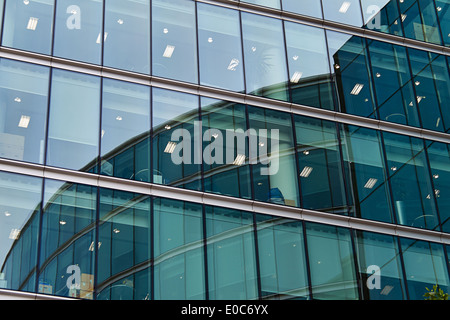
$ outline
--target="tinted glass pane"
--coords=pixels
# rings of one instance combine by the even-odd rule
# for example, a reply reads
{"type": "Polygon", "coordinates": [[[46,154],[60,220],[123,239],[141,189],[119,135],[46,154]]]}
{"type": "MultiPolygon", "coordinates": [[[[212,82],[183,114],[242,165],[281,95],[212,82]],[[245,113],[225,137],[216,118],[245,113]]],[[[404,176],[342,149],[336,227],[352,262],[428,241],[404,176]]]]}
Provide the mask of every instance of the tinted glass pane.
{"type": "Polygon", "coordinates": [[[212,300],[221,300],[226,299],[241,300],[256,299],[258,295],[257,284],[255,245],[253,230],[253,215],[250,213],[222,208],[206,206],[205,210],[206,214],[207,248],[209,298],[212,300]]]}
{"type": "Polygon", "coordinates": [[[445,293],[449,293],[449,277],[446,260],[445,258],[443,245],[434,243],[403,238],[401,240],[401,246],[405,267],[405,272],[408,288],[409,298],[412,300],[424,300],[424,294],[428,292],[425,288],[432,289],[434,285],[438,285],[445,293]]]}
{"type": "Polygon", "coordinates": [[[52,36],[53,14],[54,0],[30,1],[7,0],[5,6],[5,12],[2,45],[9,47],[46,54],[50,54],[51,50],[52,36]]]}
{"type": "Polygon", "coordinates": [[[286,86],[288,73],[287,71],[285,49],[283,37],[279,37],[283,32],[281,21],[266,17],[243,12],[242,15],[243,39],[245,64],[246,86],[247,93],[268,97],[280,100],[288,100],[286,86]]]}
{"type": "Polygon", "coordinates": [[[105,1],[105,34],[107,34],[107,38],[104,43],[104,65],[146,74],[150,73],[150,0],[141,1],[123,0],[105,1]]]}
{"type": "Polygon", "coordinates": [[[449,9],[450,5],[450,1],[448,0],[435,0],[437,13],[441,29],[441,33],[444,41],[444,45],[449,46],[450,44],[450,37],[448,36],[450,33],[450,11],[449,9]]]}
{"type": "Polygon", "coordinates": [[[152,70],[153,75],[184,81],[198,83],[196,32],[195,5],[195,1],[185,0],[178,0],[170,1],[156,0],[152,2],[152,70]]]}
{"type": "Polygon", "coordinates": [[[324,19],[335,21],[360,27],[363,25],[362,21],[360,4],[358,0],[322,0],[322,4],[324,12],[324,19]]]}
{"type": "Polygon", "coordinates": [[[270,299],[304,299],[309,297],[309,289],[308,285],[302,223],[277,217],[270,217],[257,215],[258,231],[258,248],[261,277],[262,297],[270,299]]]}
{"type": "Polygon", "coordinates": [[[410,0],[408,1],[399,1],[400,9],[402,13],[401,18],[405,34],[406,37],[418,40],[441,44],[441,39],[439,31],[435,5],[433,0],[410,0]]]}
{"type": "Polygon", "coordinates": [[[154,243],[155,299],[167,300],[169,299],[182,300],[205,299],[205,283],[202,217],[202,209],[201,205],[172,200],[160,199],[154,199],[154,243]]]}
{"type": "Polygon", "coordinates": [[[48,95],[48,87],[49,69],[44,67],[5,59],[0,59],[0,157],[38,163],[43,163],[44,159],[45,135],[45,128],[47,115],[48,95]]]}
{"type": "Polygon", "coordinates": [[[361,3],[364,21],[364,26],[368,29],[401,36],[402,34],[401,24],[399,22],[400,15],[398,9],[397,1],[385,0],[361,0],[361,3]]]}
{"type": "Polygon", "coordinates": [[[0,237],[1,241],[0,250],[0,288],[7,289],[30,291],[35,292],[35,282],[36,280],[35,269],[37,262],[37,245],[39,225],[42,180],[38,178],[29,177],[8,173],[0,172],[0,237]]]}
{"type": "Polygon", "coordinates": [[[241,0],[241,2],[253,3],[254,4],[270,7],[278,9],[280,9],[280,0],[241,0]]]}
{"type": "Polygon", "coordinates": [[[350,234],[349,230],[337,227],[307,223],[306,228],[308,251],[310,267],[311,271],[312,291],[314,299],[327,300],[333,299],[340,300],[349,300],[358,299],[358,290],[356,278],[356,273],[353,254],[350,234]]]}
{"type": "Polygon", "coordinates": [[[100,79],[89,75],[54,69],[52,80],[49,128],[48,148],[47,153],[47,164],[55,166],[78,170],[89,171],[94,167],[98,153],[99,128],[100,106],[100,79]]]}
{"type": "Polygon", "coordinates": [[[320,0],[304,0],[300,2],[301,1],[295,0],[282,0],[283,10],[302,14],[319,18],[322,18],[322,11],[321,4],[320,0]]]}
{"type": "Polygon", "coordinates": [[[358,263],[363,282],[364,299],[371,300],[402,300],[406,299],[406,295],[404,285],[400,257],[400,253],[397,245],[397,241],[394,237],[375,233],[358,231],[357,234],[357,255],[358,263]]]}
{"type": "Polygon", "coordinates": [[[101,138],[102,174],[129,179],[144,181],[150,181],[149,139],[150,131],[150,87],[109,79],[103,79],[103,92],[102,97],[103,101],[101,138]],[[145,158],[147,165],[143,167],[139,161],[143,162],[145,158]]]}
{"type": "Polygon", "coordinates": [[[198,3],[198,26],[199,48],[200,74],[200,83],[204,85],[213,86],[240,92],[244,90],[243,64],[242,55],[241,36],[239,18],[239,12],[215,6],[198,3]]]}
{"type": "Polygon", "coordinates": [[[40,243],[40,271],[38,292],[55,295],[75,297],[93,300],[95,247],[95,226],[97,191],[96,187],[60,182],[46,179],[44,189],[44,197],[42,223],[42,239],[40,243]]]}
{"type": "MultiPolygon", "coordinates": [[[[100,64],[101,60],[101,49],[102,41],[101,37],[102,31],[102,16],[103,8],[102,1],[94,0],[78,0],[75,5],[73,1],[69,0],[57,0],[56,11],[54,49],[54,55],[57,56],[91,63],[100,64]]],[[[104,40],[107,41],[107,33],[104,33],[104,40]]]]}

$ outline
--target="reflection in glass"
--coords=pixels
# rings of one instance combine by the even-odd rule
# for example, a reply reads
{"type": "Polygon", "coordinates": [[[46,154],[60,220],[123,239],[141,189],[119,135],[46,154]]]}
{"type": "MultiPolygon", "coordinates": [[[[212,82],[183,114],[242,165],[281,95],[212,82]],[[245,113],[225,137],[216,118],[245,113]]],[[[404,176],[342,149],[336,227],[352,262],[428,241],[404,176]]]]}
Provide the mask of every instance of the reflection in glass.
{"type": "Polygon", "coordinates": [[[450,44],[450,12],[449,8],[450,4],[449,0],[435,0],[436,6],[437,15],[438,17],[441,30],[442,37],[443,39],[444,45],[449,46],[450,44]]]}
{"type": "Polygon", "coordinates": [[[48,96],[48,87],[49,69],[45,67],[4,59],[0,59],[0,157],[5,158],[42,164],[44,160],[45,134],[45,130],[47,114],[48,96]]]}
{"type": "Polygon", "coordinates": [[[62,167],[70,169],[90,171],[94,166],[98,155],[100,107],[100,79],[94,76],[56,69],[53,72],[51,93],[49,130],[47,160],[47,165],[62,167]]]}
{"type": "Polygon", "coordinates": [[[150,73],[150,0],[139,1],[127,0],[114,0],[105,2],[105,36],[107,35],[104,45],[104,65],[116,68],[123,69],[148,74],[150,73]]]}
{"type": "MultiPolygon", "coordinates": [[[[58,0],[56,7],[54,50],[53,54],[56,56],[80,61],[93,63],[97,64],[101,64],[101,51],[102,41],[101,37],[102,31],[103,9],[102,1],[96,0],[78,0],[75,5],[73,0],[58,0]]],[[[107,33],[105,33],[103,41],[107,41],[107,33]]]]}
{"type": "Polygon", "coordinates": [[[2,45],[8,47],[40,53],[47,54],[51,53],[54,0],[29,1],[7,0],[5,5],[4,22],[2,45]]]}
{"type": "Polygon", "coordinates": [[[95,240],[95,226],[97,195],[97,187],[73,184],[50,180],[46,180],[44,187],[44,196],[42,222],[42,232],[40,246],[40,271],[38,292],[47,294],[87,299],[93,299],[94,282],[95,240]],[[68,279],[75,271],[79,277],[78,287],[75,279],[68,279]]]}
{"type": "Polygon", "coordinates": [[[301,14],[315,17],[320,18],[322,18],[322,14],[321,1],[319,0],[304,0],[300,1],[296,0],[282,0],[283,10],[285,11],[289,11],[301,14]]]}
{"type": "Polygon", "coordinates": [[[244,91],[244,86],[243,67],[239,17],[238,11],[200,3],[197,4],[198,14],[198,30],[200,73],[200,83],[204,85],[218,87],[238,92],[244,91]]]}
{"type": "Polygon", "coordinates": [[[241,2],[245,2],[259,5],[273,8],[280,9],[280,0],[241,0],[241,2]]]}
{"type": "Polygon", "coordinates": [[[434,0],[418,0],[414,1],[399,1],[401,13],[401,18],[404,31],[407,38],[439,44],[441,44],[441,39],[436,14],[436,10],[434,0]]]}
{"type": "Polygon", "coordinates": [[[155,76],[159,76],[194,83],[198,83],[197,59],[195,2],[190,0],[175,0],[171,1],[159,0],[152,0],[152,72],[155,76]]]}
{"type": "Polygon", "coordinates": [[[243,12],[241,16],[242,17],[243,39],[245,64],[246,86],[247,93],[276,99],[285,101],[288,100],[287,90],[286,86],[288,73],[286,63],[284,39],[278,35],[283,34],[282,23],[280,20],[243,12]]]}
{"type": "Polygon", "coordinates": [[[207,247],[209,297],[212,300],[222,300],[226,299],[241,300],[247,300],[256,299],[258,296],[255,245],[253,229],[253,216],[251,213],[224,208],[205,206],[206,219],[207,247]]]}
{"type": "Polygon", "coordinates": [[[35,270],[37,262],[37,251],[41,195],[42,179],[38,178],[23,176],[15,174],[0,172],[0,282],[0,289],[8,289],[35,292],[36,277],[35,270]]]}
{"type": "Polygon", "coordinates": [[[106,175],[135,180],[150,182],[150,144],[149,140],[150,124],[150,88],[146,86],[108,79],[103,79],[103,91],[101,143],[101,173],[106,175]]]}
{"type": "Polygon", "coordinates": [[[363,25],[359,0],[322,0],[322,4],[324,12],[324,18],[328,20],[339,22],[359,27],[363,25]]]}
{"type": "Polygon", "coordinates": [[[190,300],[205,299],[205,282],[204,253],[202,233],[203,228],[202,223],[202,205],[190,203],[180,201],[156,198],[154,202],[154,275],[155,279],[154,286],[156,300],[190,300]]]}
{"type": "Polygon", "coordinates": [[[348,229],[312,223],[306,223],[307,244],[310,267],[311,271],[312,291],[314,299],[327,300],[333,299],[340,300],[354,300],[358,299],[358,288],[356,280],[356,273],[350,233],[348,229]]]}

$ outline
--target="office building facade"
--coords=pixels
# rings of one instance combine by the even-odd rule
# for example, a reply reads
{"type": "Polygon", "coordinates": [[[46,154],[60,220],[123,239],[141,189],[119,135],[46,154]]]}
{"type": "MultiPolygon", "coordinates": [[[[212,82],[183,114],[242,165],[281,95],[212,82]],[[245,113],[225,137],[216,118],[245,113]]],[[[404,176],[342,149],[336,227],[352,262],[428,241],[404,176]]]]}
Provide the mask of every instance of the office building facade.
{"type": "Polygon", "coordinates": [[[421,300],[434,285],[449,292],[450,216],[450,0],[263,0],[259,1],[205,0],[0,0],[2,22],[0,54],[0,295],[35,298],[75,298],[101,300],[337,299],[342,300],[421,300]]]}

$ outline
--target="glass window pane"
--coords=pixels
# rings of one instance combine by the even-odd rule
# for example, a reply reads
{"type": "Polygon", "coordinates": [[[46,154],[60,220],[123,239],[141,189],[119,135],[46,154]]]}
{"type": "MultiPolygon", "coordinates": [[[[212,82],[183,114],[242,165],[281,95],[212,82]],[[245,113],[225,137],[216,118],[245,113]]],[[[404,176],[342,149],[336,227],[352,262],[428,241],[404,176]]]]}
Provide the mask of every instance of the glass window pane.
{"type": "Polygon", "coordinates": [[[386,222],[393,222],[394,220],[390,198],[388,182],[380,136],[377,131],[369,129],[345,125],[342,129],[342,144],[346,168],[347,182],[352,191],[352,198],[355,202],[353,208],[355,216],[368,219],[386,222]]]}
{"type": "Polygon", "coordinates": [[[150,152],[149,148],[150,120],[150,88],[146,86],[108,79],[103,79],[103,91],[101,145],[102,168],[101,173],[107,175],[129,179],[150,182],[150,152]],[[138,164],[138,159],[143,159],[147,158],[147,166],[143,167],[138,164]],[[120,161],[129,155],[130,161],[120,161]],[[144,143],[146,147],[141,147],[144,143]]]}
{"type": "MultiPolygon", "coordinates": [[[[249,125],[256,135],[258,139],[258,146],[251,149],[258,150],[258,157],[257,161],[253,160],[253,181],[255,196],[255,200],[280,204],[291,206],[300,206],[299,198],[296,161],[294,151],[292,120],[290,114],[262,108],[252,107],[249,106],[249,125]]],[[[256,145],[256,138],[253,144],[256,145]]]]}
{"type": "Polygon", "coordinates": [[[433,0],[418,0],[414,1],[407,1],[399,2],[402,15],[401,18],[405,34],[406,37],[418,40],[439,44],[441,44],[441,40],[436,13],[436,8],[433,0]]]}
{"type": "Polygon", "coordinates": [[[397,1],[385,0],[361,0],[361,5],[363,14],[364,22],[364,27],[371,30],[402,36],[403,34],[400,22],[399,24],[400,15],[398,11],[397,1]]]}
{"type": "Polygon", "coordinates": [[[398,223],[404,225],[421,228],[432,229],[439,228],[434,198],[435,194],[429,174],[429,170],[424,151],[424,145],[422,140],[410,137],[385,132],[383,133],[389,172],[389,178],[391,183],[392,193],[398,223]]]}
{"type": "Polygon", "coordinates": [[[308,251],[311,274],[312,288],[313,298],[323,300],[358,300],[358,289],[354,259],[352,248],[350,231],[346,229],[337,227],[310,223],[306,223],[306,228],[308,251]]]}
{"type": "Polygon", "coordinates": [[[450,5],[450,1],[448,0],[435,0],[437,13],[441,29],[441,33],[444,41],[444,45],[449,46],[450,46],[450,11],[449,9],[450,5]]]}
{"type": "Polygon", "coordinates": [[[42,179],[15,174],[0,172],[0,244],[0,289],[22,290],[35,292],[35,283],[36,279],[35,268],[37,264],[37,247],[41,197],[42,179]]]}
{"type": "MultiPolygon", "coordinates": [[[[97,64],[101,64],[101,49],[102,41],[101,37],[102,29],[102,20],[103,6],[102,1],[96,0],[78,0],[75,6],[71,0],[58,0],[56,7],[55,34],[54,47],[54,55],[60,57],[97,64]]],[[[108,38],[105,32],[105,40],[108,38]]]]}
{"type": "Polygon", "coordinates": [[[405,274],[407,282],[409,297],[412,300],[424,300],[424,295],[427,291],[426,288],[431,290],[435,284],[446,293],[449,293],[449,275],[443,245],[435,243],[403,238],[401,238],[401,246],[405,269],[405,274]]]}
{"type": "Polygon", "coordinates": [[[283,33],[282,22],[279,20],[243,12],[242,15],[243,38],[245,65],[246,87],[247,93],[286,101],[288,98],[286,86],[288,73],[286,64],[286,60],[284,38],[279,36],[283,33]]]}
{"type": "Polygon", "coordinates": [[[19,49],[46,54],[50,54],[51,50],[52,37],[54,0],[43,0],[39,1],[33,0],[27,1],[7,0],[5,7],[5,18],[4,23],[2,45],[19,49]]]}
{"type": "Polygon", "coordinates": [[[158,198],[154,200],[154,242],[155,300],[190,300],[205,299],[205,281],[202,216],[202,205],[179,201],[163,199],[158,198]]]}
{"type": "Polygon", "coordinates": [[[321,4],[320,0],[304,0],[300,1],[296,0],[282,0],[283,10],[285,11],[289,11],[310,16],[316,17],[318,18],[322,18],[322,11],[321,4]]]}
{"type": "MultiPolygon", "coordinates": [[[[244,105],[202,97],[201,99],[202,115],[203,139],[203,160],[204,182],[205,191],[244,198],[251,198],[250,164],[233,165],[239,151],[237,151],[240,146],[239,141],[233,144],[229,143],[227,139],[227,134],[247,131],[245,109],[244,105]]],[[[245,145],[243,149],[245,155],[248,155],[248,148],[247,139],[242,135],[245,145]]]]}
{"type": "Polygon", "coordinates": [[[253,216],[251,213],[222,208],[207,206],[205,209],[206,215],[207,249],[209,296],[210,300],[248,300],[257,299],[258,295],[257,283],[255,243],[253,229],[253,216]]]}
{"type": "Polygon", "coordinates": [[[396,239],[391,236],[362,231],[357,231],[357,244],[356,242],[358,264],[360,269],[359,271],[362,277],[362,282],[365,299],[372,300],[406,300],[406,294],[403,279],[403,275],[400,258],[400,254],[396,239]],[[374,280],[370,279],[374,271],[379,275],[379,280],[374,280]],[[370,287],[370,285],[375,285],[375,287],[370,287]]]}
{"type": "Polygon", "coordinates": [[[334,110],[333,99],[333,87],[330,80],[330,72],[328,62],[328,57],[324,31],[321,29],[295,23],[285,22],[285,26],[289,74],[292,102],[331,110],[334,110]]]}
{"type": "Polygon", "coordinates": [[[146,74],[150,74],[150,0],[139,1],[127,0],[114,0],[105,2],[105,34],[107,34],[107,38],[104,43],[104,65],[146,74]]]}
{"type": "Polygon", "coordinates": [[[0,157],[43,164],[44,158],[45,134],[48,102],[49,68],[39,66],[5,59],[0,59],[0,157]]]}
{"type": "Polygon", "coordinates": [[[153,0],[152,5],[152,70],[153,75],[189,82],[198,83],[197,57],[196,23],[195,12],[195,2],[190,0],[174,0],[169,2],[164,0],[153,0]]]}
{"type": "Polygon", "coordinates": [[[40,243],[40,271],[38,292],[55,295],[89,299],[93,299],[95,247],[95,226],[97,191],[97,187],[67,183],[46,179],[44,187],[44,196],[42,222],[42,239],[40,243]],[[72,274],[77,274],[72,279],[68,279],[72,274]]]}
{"type": "Polygon", "coordinates": [[[154,88],[152,91],[153,99],[153,182],[156,183],[197,190],[201,190],[201,165],[202,161],[201,148],[201,131],[199,119],[199,100],[198,96],[167,90],[154,88]]]}
{"type": "Polygon", "coordinates": [[[199,3],[197,4],[198,14],[199,59],[200,63],[200,83],[204,85],[223,88],[234,91],[241,92],[245,90],[244,83],[242,53],[240,25],[239,20],[239,11],[199,3]]]}
{"type": "Polygon", "coordinates": [[[361,10],[359,0],[322,0],[322,4],[324,12],[324,19],[339,22],[359,27],[363,25],[362,21],[361,10]]]}
{"type": "Polygon", "coordinates": [[[259,5],[269,7],[280,9],[280,0],[241,0],[241,2],[245,2],[259,5]]]}
{"type": "Polygon", "coordinates": [[[55,69],[53,72],[51,94],[48,147],[47,154],[47,164],[55,166],[78,170],[89,171],[95,166],[98,153],[100,106],[100,79],[94,76],[55,69]]]}
{"type": "Polygon", "coordinates": [[[302,223],[300,222],[277,217],[272,217],[257,215],[258,244],[258,248],[261,277],[261,284],[262,298],[269,299],[309,299],[309,289],[307,277],[306,261],[303,234],[302,223]]]}

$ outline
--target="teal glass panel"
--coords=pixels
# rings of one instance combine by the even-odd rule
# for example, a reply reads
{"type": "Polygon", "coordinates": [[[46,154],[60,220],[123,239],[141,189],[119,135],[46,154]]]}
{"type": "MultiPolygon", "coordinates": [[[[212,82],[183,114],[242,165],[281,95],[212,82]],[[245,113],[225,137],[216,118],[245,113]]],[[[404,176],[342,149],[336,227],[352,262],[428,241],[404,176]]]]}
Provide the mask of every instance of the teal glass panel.
{"type": "Polygon", "coordinates": [[[224,208],[205,206],[206,217],[207,251],[208,271],[209,299],[214,300],[250,300],[258,298],[255,244],[253,229],[253,216],[251,213],[224,208]]]}
{"type": "Polygon", "coordinates": [[[426,288],[432,290],[434,285],[438,285],[445,293],[449,293],[449,276],[446,258],[445,257],[443,244],[434,243],[404,238],[401,238],[401,247],[405,268],[405,275],[407,282],[409,297],[410,300],[424,300],[424,295],[427,291],[426,288]]]}
{"type": "Polygon", "coordinates": [[[105,1],[105,36],[107,35],[104,45],[104,56],[103,65],[112,67],[141,73],[150,74],[150,0],[139,1],[125,0],[105,1]]]}
{"type": "Polygon", "coordinates": [[[398,9],[397,1],[385,0],[361,0],[361,7],[363,15],[364,23],[364,27],[371,30],[402,36],[403,34],[401,27],[401,23],[399,23],[400,15],[398,9]]]}
{"type": "Polygon", "coordinates": [[[283,33],[282,21],[271,18],[243,12],[241,15],[242,20],[245,67],[246,87],[246,91],[251,94],[286,101],[288,100],[287,84],[288,80],[288,72],[286,64],[286,60],[284,38],[279,36],[283,33]]]}
{"type": "Polygon", "coordinates": [[[47,115],[49,78],[49,68],[5,59],[0,59],[0,157],[16,160],[43,164],[44,160],[45,139],[47,115]]]}
{"type": "Polygon", "coordinates": [[[439,29],[436,8],[433,0],[409,0],[405,1],[399,1],[401,13],[401,19],[405,33],[405,37],[437,44],[441,44],[442,42],[439,29]]]}
{"type": "Polygon", "coordinates": [[[301,196],[302,194],[302,207],[306,209],[311,209],[343,214],[347,215],[348,211],[345,190],[341,160],[341,154],[338,141],[336,124],[332,122],[296,115],[294,117],[296,129],[297,146],[296,147],[298,162],[301,196]]]}
{"type": "Polygon", "coordinates": [[[365,300],[406,300],[406,295],[400,258],[400,252],[397,243],[397,239],[391,236],[362,231],[356,231],[356,251],[360,275],[362,276],[362,283],[365,300]]]}
{"type": "Polygon", "coordinates": [[[42,232],[40,244],[40,271],[38,292],[47,294],[87,299],[93,299],[95,249],[95,228],[97,193],[97,187],[68,183],[46,179],[44,187],[44,196],[42,222],[42,232]]]}
{"type": "Polygon", "coordinates": [[[379,131],[358,127],[342,125],[342,145],[346,170],[346,174],[347,182],[352,191],[351,192],[354,203],[354,215],[361,218],[391,223],[395,221],[391,203],[386,169],[384,164],[385,162],[379,131]]]}
{"type": "Polygon", "coordinates": [[[238,164],[234,163],[240,151],[238,149],[241,148],[245,152],[240,152],[244,155],[249,155],[249,139],[243,135],[247,130],[246,118],[244,105],[203,97],[201,98],[203,139],[203,161],[204,183],[205,191],[243,198],[251,199],[250,165],[246,163],[238,164]],[[233,137],[236,132],[236,139],[228,140],[227,137],[233,137]],[[242,136],[237,133],[242,131],[242,136]],[[240,147],[242,143],[245,147],[240,147]]]}
{"type": "Polygon", "coordinates": [[[102,289],[102,290],[97,296],[96,300],[115,300],[113,301],[122,300],[150,300],[151,296],[149,293],[151,289],[151,281],[150,272],[147,268],[145,270],[137,272],[131,275],[124,277],[112,284],[102,289]]]}
{"type": "Polygon", "coordinates": [[[423,141],[419,139],[387,132],[383,132],[384,141],[386,152],[388,170],[392,191],[392,195],[398,223],[406,226],[430,229],[439,229],[439,223],[434,200],[435,192],[429,174],[429,169],[425,154],[423,141]]]}
{"type": "Polygon", "coordinates": [[[156,300],[200,300],[205,299],[205,278],[204,257],[203,238],[202,205],[185,202],[158,198],[154,200],[154,263],[154,296],[156,300]]]}
{"type": "Polygon", "coordinates": [[[190,0],[174,0],[169,2],[164,0],[154,0],[152,3],[152,75],[189,82],[198,83],[197,51],[195,2],[190,0]]]}
{"type": "Polygon", "coordinates": [[[103,1],[95,0],[79,0],[75,3],[70,0],[58,0],[56,4],[56,11],[54,43],[54,47],[53,54],[56,56],[86,62],[97,64],[101,64],[102,43],[107,41],[108,34],[105,32],[102,40],[103,18],[103,1]]]}
{"type": "Polygon", "coordinates": [[[307,273],[304,238],[302,224],[301,222],[278,217],[272,217],[260,215],[256,215],[259,262],[260,266],[261,292],[263,299],[309,299],[309,289],[307,277],[307,273]]]}
{"type": "Polygon", "coordinates": [[[0,250],[0,289],[8,289],[35,292],[36,278],[36,271],[38,246],[37,246],[39,227],[40,206],[41,200],[42,179],[4,172],[0,172],[0,237],[1,241],[0,250]]]}
{"type": "Polygon", "coordinates": [[[47,164],[49,165],[71,169],[86,171],[90,171],[95,167],[99,152],[98,148],[100,132],[99,133],[100,119],[100,78],[94,76],[67,71],[54,69],[52,80],[50,110],[48,134],[47,164]]]}
{"type": "Polygon", "coordinates": [[[3,31],[2,45],[8,47],[45,54],[51,54],[52,36],[53,22],[54,0],[30,1],[7,0],[5,4],[3,31]]]}
{"type": "Polygon", "coordinates": [[[103,79],[102,108],[101,151],[101,174],[134,180],[150,182],[150,151],[149,147],[150,133],[150,87],[111,79],[103,79]]]}
{"type": "Polygon", "coordinates": [[[301,1],[295,0],[282,0],[283,10],[301,14],[304,15],[320,18],[322,18],[322,14],[321,1],[319,0],[305,0],[301,1]]]}
{"type": "Polygon", "coordinates": [[[322,5],[325,19],[355,26],[360,27],[363,25],[362,18],[360,3],[358,0],[344,0],[346,1],[338,0],[322,0],[322,5]]]}
{"type": "Polygon", "coordinates": [[[201,145],[202,141],[201,134],[201,128],[199,118],[199,100],[198,96],[162,89],[153,88],[152,92],[153,100],[153,119],[152,123],[153,129],[153,182],[155,183],[168,185],[197,190],[201,190],[201,166],[202,160],[201,145]]]}
{"type": "MultiPolygon", "coordinates": [[[[98,251],[98,275],[97,284],[99,288],[104,288],[112,285],[117,282],[117,277],[123,277],[121,273],[128,272],[138,266],[148,264],[151,258],[151,233],[150,228],[151,222],[150,197],[144,195],[109,189],[100,189],[99,198],[100,203],[99,242],[101,245],[98,251]]],[[[146,293],[150,294],[150,290],[146,293]]]]}
{"type": "Polygon", "coordinates": [[[294,135],[292,125],[292,120],[290,114],[263,108],[248,106],[249,120],[249,126],[256,136],[251,144],[258,146],[250,148],[250,161],[252,165],[255,200],[274,203],[291,206],[300,206],[298,187],[297,170],[294,148],[294,135]],[[257,149],[259,158],[255,158],[256,154],[257,149]]]}
{"type": "Polygon", "coordinates": [[[354,255],[352,250],[351,235],[349,230],[342,228],[312,223],[306,223],[307,246],[311,273],[311,282],[313,298],[320,300],[355,300],[359,299],[358,289],[355,266],[354,255]]]}
{"type": "Polygon", "coordinates": [[[445,46],[449,46],[450,44],[450,1],[448,0],[435,0],[436,6],[437,15],[439,20],[439,24],[441,29],[441,33],[443,40],[443,42],[445,46]]]}
{"type": "Polygon", "coordinates": [[[234,91],[241,92],[245,91],[244,76],[244,69],[243,65],[240,24],[238,11],[215,6],[197,3],[198,21],[198,35],[200,78],[200,84],[208,86],[217,87],[234,91]]]}
{"type": "Polygon", "coordinates": [[[331,83],[330,70],[329,71],[327,47],[325,40],[325,32],[321,29],[295,23],[285,22],[285,27],[289,75],[289,81],[291,93],[291,101],[295,103],[331,110],[335,109],[333,101],[334,88],[331,83]]]}

